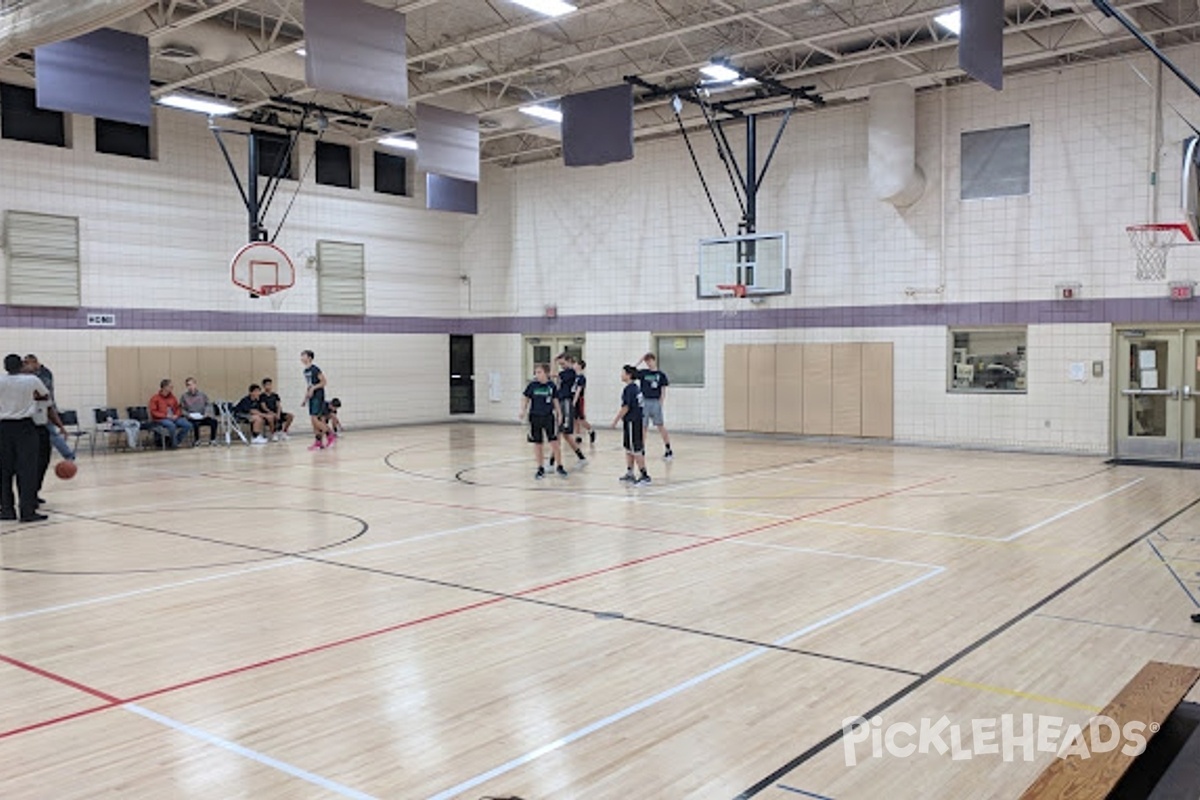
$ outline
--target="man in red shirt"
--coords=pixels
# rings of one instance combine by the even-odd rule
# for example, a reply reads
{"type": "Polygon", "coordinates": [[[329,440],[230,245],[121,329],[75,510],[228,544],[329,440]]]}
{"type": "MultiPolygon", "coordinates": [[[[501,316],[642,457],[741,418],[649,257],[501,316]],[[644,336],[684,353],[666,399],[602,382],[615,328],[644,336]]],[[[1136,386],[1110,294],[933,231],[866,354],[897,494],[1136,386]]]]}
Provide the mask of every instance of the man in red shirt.
{"type": "Polygon", "coordinates": [[[156,427],[160,427],[167,436],[171,447],[176,447],[185,439],[192,429],[190,421],[183,415],[178,401],[173,392],[173,385],[170,379],[163,379],[160,383],[160,390],[150,398],[148,405],[149,416],[156,427]]]}

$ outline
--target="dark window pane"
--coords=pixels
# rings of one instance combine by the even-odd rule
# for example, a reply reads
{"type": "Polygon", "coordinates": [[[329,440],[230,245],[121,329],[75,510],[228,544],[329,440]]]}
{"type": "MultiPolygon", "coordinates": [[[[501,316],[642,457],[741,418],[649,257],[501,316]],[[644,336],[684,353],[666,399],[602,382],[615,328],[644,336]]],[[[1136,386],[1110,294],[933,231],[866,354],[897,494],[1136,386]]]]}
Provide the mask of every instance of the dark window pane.
{"type": "Polygon", "coordinates": [[[408,196],[407,175],[407,160],[402,157],[376,151],[374,158],[375,192],[403,196],[408,196]]]}
{"type": "Polygon", "coordinates": [[[0,84],[0,135],[4,138],[39,143],[61,147],[66,147],[64,115],[60,112],[43,110],[36,107],[36,94],[34,89],[7,84],[0,84]]]}
{"type": "Polygon", "coordinates": [[[150,127],[98,118],[95,121],[96,148],[97,152],[144,159],[151,159],[150,127]]]}
{"type": "Polygon", "coordinates": [[[349,188],[353,188],[352,148],[346,145],[324,142],[317,142],[316,147],[316,180],[317,184],[349,188]]]}
{"type": "Polygon", "coordinates": [[[290,136],[255,130],[252,134],[258,145],[258,172],[260,176],[273,177],[278,176],[289,179],[295,179],[294,168],[294,160],[289,153],[290,136]]]}

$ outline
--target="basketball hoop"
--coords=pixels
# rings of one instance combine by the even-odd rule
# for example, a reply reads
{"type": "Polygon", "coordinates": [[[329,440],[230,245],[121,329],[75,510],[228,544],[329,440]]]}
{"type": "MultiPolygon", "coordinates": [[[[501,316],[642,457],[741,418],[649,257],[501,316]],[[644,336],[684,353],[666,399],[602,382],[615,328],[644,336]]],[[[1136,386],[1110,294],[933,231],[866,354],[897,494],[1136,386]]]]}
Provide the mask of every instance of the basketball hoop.
{"type": "Polygon", "coordinates": [[[268,297],[274,310],[281,306],[284,298],[283,292],[295,284],[295,271],[292,261],[285,251],[270,242],[253,242],[241,248],[231,261],[231,280],[234,285],[248,292],[251,298],[268,297]]]}
{"type": "Polygon", "coordinates": [[[1127,226],[1126,230],[1137,257],[1137,279],[1141,281],[1165,280],[1166,275],[1166,260],[1171,248],[1195,242],[1192,232],[1187,223],[1154,223],[1127,226]],[[1184,241],[1178,241],[1181,235],[1184,241]]]}
{"type": "Polygon", "coordinates": [[[738,315],[739,311],[739,301],[745,298],[747,294],[747,287],[742,284],[724,284],[715,286],[721,297],[722,305],[720,316],[725,317],[733,317],[738,315]]]}

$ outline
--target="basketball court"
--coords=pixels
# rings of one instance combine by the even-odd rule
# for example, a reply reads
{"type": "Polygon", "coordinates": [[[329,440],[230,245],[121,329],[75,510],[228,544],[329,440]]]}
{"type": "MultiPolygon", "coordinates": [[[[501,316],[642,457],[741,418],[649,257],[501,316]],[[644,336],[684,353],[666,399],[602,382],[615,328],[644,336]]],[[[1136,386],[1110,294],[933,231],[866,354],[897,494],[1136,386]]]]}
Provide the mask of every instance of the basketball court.
{"type": "Polygon", "coordinates": [[[534,485],[519,436],[502,427],[453,424],[351,433],[318,462],[297,445],[105,457],[55,489],[53,522],[2,531],[4,760],[23,769],[4,778],[5,797],[188,796],[321,797],[928,797],[931,786],[966,797],[1008,797],[1036,776],[1050,755],[1007,763],[985,756],[956,761],[934,755],[872,759],[866,745],[850,769],[839,733],[848,717],[881,715],[887,724],[947,716],[956,723],[1028,714],[1084,724],[1145,660],[1184,661],[1195,656],[1200,638],[1184,612],[1195,598],[1200,558],[1195,472],[1107,466],[1095,459],[725,437],[677,436],[675,462],[651,462],[654,484],[634,490],[616,484],[622,457],[605,429],[585,469],[534,485]]]}

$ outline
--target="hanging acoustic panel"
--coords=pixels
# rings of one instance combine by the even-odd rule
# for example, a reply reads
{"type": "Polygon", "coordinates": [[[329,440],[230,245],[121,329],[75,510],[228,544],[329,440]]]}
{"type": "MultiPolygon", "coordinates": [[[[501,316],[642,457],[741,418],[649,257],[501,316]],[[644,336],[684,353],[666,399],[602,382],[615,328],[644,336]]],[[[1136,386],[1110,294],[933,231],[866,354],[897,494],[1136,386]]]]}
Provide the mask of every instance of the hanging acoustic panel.
{"type": "Polygon", "coordinates": [[[80,114],[149,127],[152,117],[149,44],[145,37],[109,29],[102,29],[68,40],[35,48],[36,86],[37,106],[42,109],[80,114]]]}
{"type": "Polygon", "coordinates": [[[472,114],[463,113],[419,103],[416,110],[417,128],[416,132],[418,168],[425,171],[466,181],[478,181],[480,174],[480,141],[478,117],[472,114]]]}
{"type": "Polygon", "coordinates": [[[616,86],[565,96],[561,100],[563,156],[565,165],[573,167],[601,165],[630,160],[634,157],[633,100],[632,85],[622,84],[616,86]]]}
{"type": "Polygon", "coordinates": [[[428,210],[437,210],[469,214],[478,214],[478,183],[432,173],[426,175],[426,205],[428,210]]]}
{"type": "Polygon", "coordinates": [[[1003,84],[1003,54],[1004,0],[961,0],[961,29],[958,52],[959,67],[972,77],[1000,91],[1003,84]]]}
{"type": "Polygon", "coordinates": [[[305,19],[306,81],[310,88],[379,100],[394,106],[405,106],[408,102],[408,84],[406,50],[406,19],[402,14],[359,0],[304,0],[305,19]]]}

